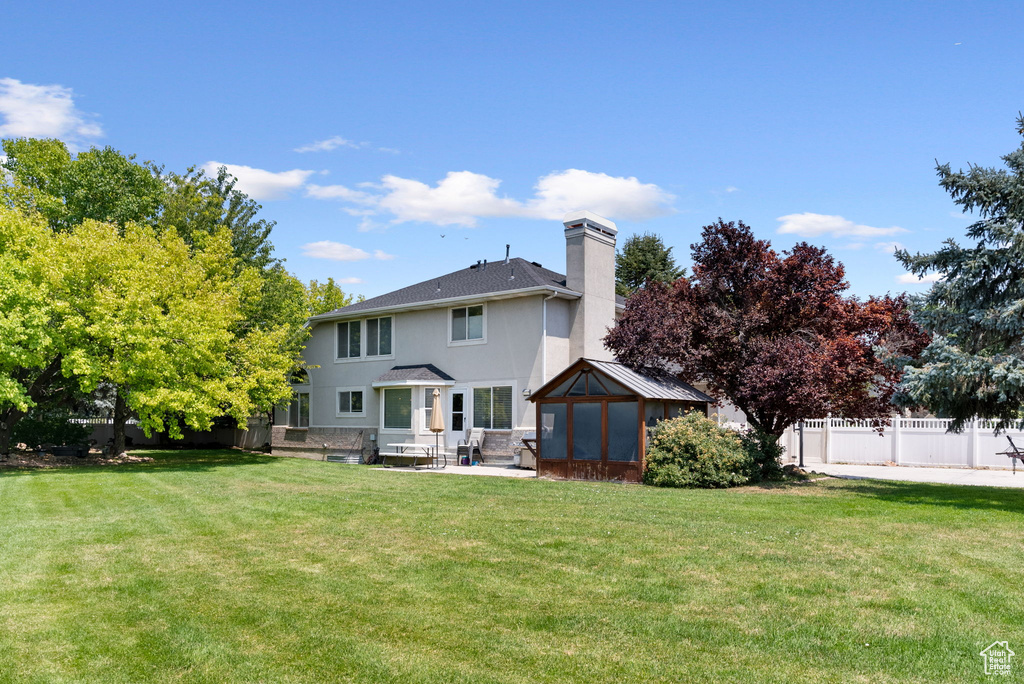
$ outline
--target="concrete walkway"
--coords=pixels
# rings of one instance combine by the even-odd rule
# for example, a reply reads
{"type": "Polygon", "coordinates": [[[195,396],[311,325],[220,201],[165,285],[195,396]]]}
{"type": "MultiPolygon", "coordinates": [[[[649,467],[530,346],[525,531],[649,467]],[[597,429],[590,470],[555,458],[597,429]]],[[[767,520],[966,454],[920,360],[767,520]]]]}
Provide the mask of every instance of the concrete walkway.
{"type": "Polygon", "coordinates": [[[806,463],[805,470],[828,474],[838,477],[853,479],[874,479],[911,482],[1019,488],[1024,488],[1024,469],[1018,468],[1019,472],[1015,475],[1011,470],[894,466],[872,465],[826,464],[819,462],[806,463]]]}
{"type": "Polygon", "coordinates": [[[414,468],[405,466],[384,468],[380,467],[374,469],[408,473],[429,473],[504,477],[517,478],[536,478],[536,471],[528,469],[522,469],[511,466],[491,466],[487,465],[475,466],[449,465],[444,468],[428,468],[424,467],[414,468]]]}

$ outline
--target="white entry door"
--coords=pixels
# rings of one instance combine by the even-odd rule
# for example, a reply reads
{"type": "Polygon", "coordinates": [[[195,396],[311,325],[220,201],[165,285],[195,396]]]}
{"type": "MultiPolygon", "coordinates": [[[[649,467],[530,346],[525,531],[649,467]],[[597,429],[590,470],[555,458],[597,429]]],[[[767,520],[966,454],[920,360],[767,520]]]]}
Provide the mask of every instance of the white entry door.
{"type": "Polygon", "coordinates": [[[449,390],[448,440],[448,445],[454,447],[461,440],[465,439],[466,431],[469,426],[469,409],[466,390],[461,389],[455,390],[449,390]]]}

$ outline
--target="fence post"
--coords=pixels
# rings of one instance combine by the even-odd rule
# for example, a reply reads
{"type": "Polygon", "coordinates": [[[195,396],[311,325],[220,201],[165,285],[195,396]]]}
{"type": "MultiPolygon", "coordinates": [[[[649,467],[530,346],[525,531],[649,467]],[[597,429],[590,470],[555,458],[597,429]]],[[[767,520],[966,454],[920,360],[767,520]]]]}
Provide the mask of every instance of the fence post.
{"type": "Polygon", "coordinates": [[[893,432],[892,455],[893,462],[897,465],[902,465],[901,444],[902,416],[897,415],[893,421],[893,432]]]}
{"type": "Polygon", "coordinates": [[[832,459],[832,446],[831,423],[832,423],[831,414],[827,414],[824,421],[823,440],[823,463],[831,463],[832,459]]]}
{"type": "Polygon", "coordinates": [[[979,458],[980,437],[979,432],[979,421],[976,416],[972,421],[971,429],[970,448],[968,467],[972,468],[976,468],[978,464],[979,458]]]}

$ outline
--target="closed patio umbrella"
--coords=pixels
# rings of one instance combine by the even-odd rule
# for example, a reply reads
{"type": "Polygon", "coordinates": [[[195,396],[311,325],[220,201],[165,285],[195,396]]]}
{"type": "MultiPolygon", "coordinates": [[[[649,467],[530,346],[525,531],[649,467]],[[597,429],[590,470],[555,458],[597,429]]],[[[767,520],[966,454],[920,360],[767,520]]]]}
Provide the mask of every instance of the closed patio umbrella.
{"type": "Polygon", "coordinates": [[[432,414],[429,429],[435,433],[435,448],[439,453],[439,434],[445,431],[445,427],[444,418],[441,406],[440,393],[438,389],[434,389],[433,393],[432,414]]]}

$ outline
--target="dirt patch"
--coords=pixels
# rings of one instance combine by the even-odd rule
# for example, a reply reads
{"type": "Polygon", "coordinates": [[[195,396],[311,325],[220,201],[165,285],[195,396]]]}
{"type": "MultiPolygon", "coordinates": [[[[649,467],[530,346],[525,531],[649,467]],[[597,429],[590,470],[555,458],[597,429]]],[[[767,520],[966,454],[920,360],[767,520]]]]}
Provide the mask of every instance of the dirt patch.
{"type": "Polygon", "coordinates": [[[0,469],[44,469],[107,466],[112,466],[152,462],[154,458],[145,456],[135,456],[124,452],[118,456],[110,456],[99,450],[93,449],[85,457],[58,457],[49,453],[29,452],[23,451],[13,452],[4,459],[0,459],[0,469]]]}

